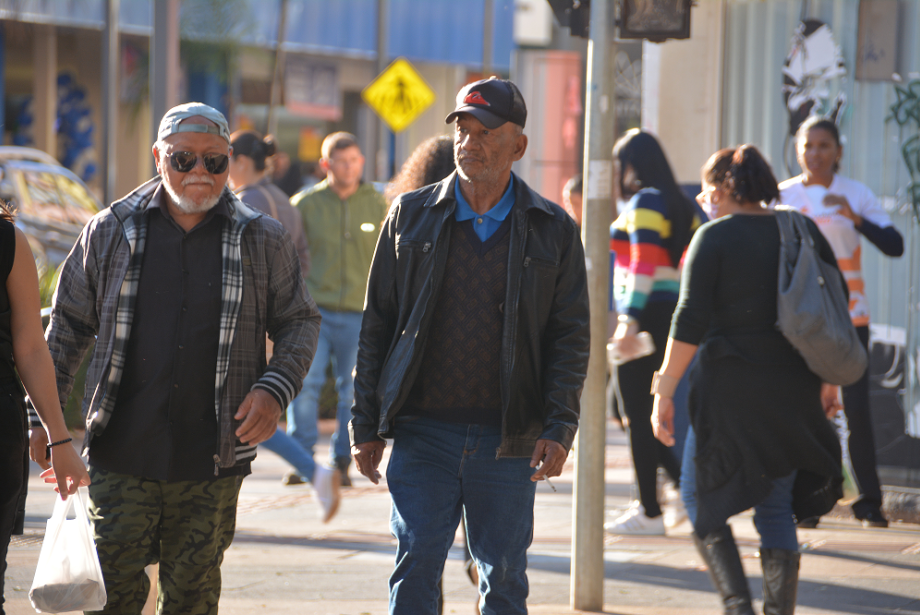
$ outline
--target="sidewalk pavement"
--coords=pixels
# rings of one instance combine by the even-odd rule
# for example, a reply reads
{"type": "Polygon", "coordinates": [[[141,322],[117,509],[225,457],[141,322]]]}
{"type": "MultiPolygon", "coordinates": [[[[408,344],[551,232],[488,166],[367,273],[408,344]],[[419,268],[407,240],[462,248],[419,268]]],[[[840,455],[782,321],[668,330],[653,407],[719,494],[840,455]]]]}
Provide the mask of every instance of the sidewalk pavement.
{"type": "MultiPolygon", "coordinates": [[[[282,486],[281,477],[289,468],[282,459],[263,449],[253,466],[253,474],[244,481],[240,498],[236,537],[223,563],[222,615],[281,613],[313,615],[381,615],[387,612],[387,584],[396,548],[388,530],[389,500],[385,485],[375,486],[352,470],[353,487],[344,490],[340,513],[325,526],[318,518],[318,506],[309,486],[282,486]]],[[[803,554],[797,613],[804,615],[836,613],[875,615],[920,613],[920,525],[894,523],[889,529],[863,529],[851,516],[825,517],[817,529],[798,531],[803,554]]],[[[720,604],[690,538],[691,527],[685,521],[663,537],[605,537],[605,613],[624,615],[701,615],[721,612],[720,604]]],[[[540,615],[579,613],[570,608],[573,463],[571,457],[562,476],[553,480],[557,493],[542,482],[537,489],[534,541],[529,553],[530,613],[540,615]]],[[[28,593],[38,556],[44,524],[52,509],[54,493],[39,480],[35,465],[30,482],[25,535],[14,538],[8,558],[6,608],[9,615],[32,615],[28,593]]],[[[627,438],[612,422],[608,427],[606,457],[606,503],[609,517],[628,506],[634,487],[627,438]]],[[[464,572],[459,535],[445,568],[445,614],[472,615],[477,594],[464,572]]],[[[761,572],[757,556],[759,542],[748,512],[731,519],[759,612],[761,572]]],[[[316,459],[326,459],[330,426],[326,424],[316,459]]]]}

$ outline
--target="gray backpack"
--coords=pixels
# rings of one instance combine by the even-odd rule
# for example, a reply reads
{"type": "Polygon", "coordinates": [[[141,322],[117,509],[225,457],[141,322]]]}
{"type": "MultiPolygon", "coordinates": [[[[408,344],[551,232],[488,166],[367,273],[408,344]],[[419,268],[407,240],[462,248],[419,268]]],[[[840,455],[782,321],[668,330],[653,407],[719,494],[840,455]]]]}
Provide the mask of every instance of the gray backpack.
{"type": "Polygon", "coordinates": [[[826,263],[819,256],[804,216],[789,207],[779,205],[775,211],[781,239],[777,308],[778,319],[777,327],[802,356],[810,369],[825,382],[837,385],[848,385],[860,380],[868,367],[868,357],[849,316],[848,302],[843,279],[836,265],[826,263]]]}

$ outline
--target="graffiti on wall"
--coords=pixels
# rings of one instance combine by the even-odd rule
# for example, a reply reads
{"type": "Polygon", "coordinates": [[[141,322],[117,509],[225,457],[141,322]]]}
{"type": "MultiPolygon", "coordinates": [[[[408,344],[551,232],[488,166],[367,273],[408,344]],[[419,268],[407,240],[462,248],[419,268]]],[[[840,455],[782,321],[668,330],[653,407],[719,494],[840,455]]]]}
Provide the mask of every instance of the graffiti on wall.
{"type": "Polygon", "coordinates": [[[847,98],[841,90],[831,101],[831,82],[846,75],[846,69],[839,45],[834,40],[833,33],[828,25],[818,19],[806,19],[800,23],[793,34],[790,51],[784,63],[782,92],[789,116],[789,125],[784,156],[787,173],[797,175],[793,168],[795,160],[793,139],[800,125],[811,115],[821,115],[839,124],[847,98]]]}
{"type": "Polygon", "coordinates": [[[897,100],[891,107],[891,114],[887,121],[894,121],[902,131],[902,138],[906,130],[909,136],[902,141],[902,155],[910,176],[910,182],[907,187],[906,194],[913,208],[915,219],[920,224],[920,80],[915,80],[905,86],[894,86],[897,100]]]}

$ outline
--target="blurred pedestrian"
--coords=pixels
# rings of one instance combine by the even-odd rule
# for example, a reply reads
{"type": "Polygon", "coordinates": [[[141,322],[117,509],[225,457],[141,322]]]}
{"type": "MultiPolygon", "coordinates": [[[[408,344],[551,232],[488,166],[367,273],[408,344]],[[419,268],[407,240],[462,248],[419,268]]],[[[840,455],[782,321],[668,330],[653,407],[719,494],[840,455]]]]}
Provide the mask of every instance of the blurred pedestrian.
{"type": "Polygon", "coordinates": [[[232,153],[229,165],[229,185],[236,195],[246,204],[279,221],[292,238],[295,246],[303,275],[307,275],[310,267],[309,250],[299,214],[291,205],[288,196],[269,178],[267,161],[278,154],[274,138],[270,135],[264,138],[257,132],[250,130],[234,132],[231,136],[232,153]]]}
{"type": "Polygon", "coordinates": [[[396,566],[390,578],[390,613],[414,615],[438,611],[438,582],[462,512],[466,515],[466,532],[480,578],[480,607],[484,613],[527,613],[526,551],[532,540],[535,482],[560,474],[578,426],[579,403],[589,352],[587,287],[583,250],[576,226],[562,208],[543,199],[511,172],[511,165],[525,154],[526,106],[518,89],[512,82],[493,78],[472,83],[459,91],[456,108],[445,120],[455,123],[454,148],[457,171],[441,182],[397,197],[387,218],[372,265],[360,341],[352,435],[358,470],[377,484],[386,437],[394,440],[386,477],[392,500],[391,530],[397,539],[396,566]]]}
{"type": "Polygon", "coordinates": [[[278,188],[289,197],[292,197],[303,188],[304,183],[301,175],[299,162],[291,160],[290,155],[283,151],[279,150],[274,155],[272,169],[272,181],[278,188]]]}
{"type": "Polygon", "coordinates": [[[563,205],[564,209],[572,216],[579,228],[582,226],[583,212],[582,187],[583,181],[581,173],[571,177],[566,183],[563,189],[562,195],[563,205]]]}
{"type": "MultiPolygon", "coordinates": [[[[656,401],[651,423],[656,436],[664,445],[674,445],[674,392],[682,376],[697,355],[691,374],[690,413],[692,429],[685,445],[682,489],[696,544],[728,615],[753,615],[750,593],[739,553],[727,519],[754,506],[754,524],[761,538],[760,558],[763,571],[764,614],[791,615],[795,607],[800,555],[794,519],[830,511],[841,494],[840,449],[836,434],[826,417],[838,410],[837,388],[822,383],[776,326],[780,236],[774,212],[766,206],[780,196],[773,172],[754,146],[745,145],[716,152],[703,167],[701,202],[714,220],[697,231],[688,250],[679,303],[673,320],[664,359],[651,384],[656,401]]],[[[833,251],[812,221],[807,222],[820,258],[834,264],[833,251]]]]}
{"type": "Polygon", "coordinates": [[[92,218],[65,262],[55,294],[47,339],[56,369],[60,399],[66,400],[73,386],[73,377],[91,343],[96,342],[88,372],[83,404],[90,469],[90,513],[108,598],[104,613],[140,613],[150,589],[144,567],[159,561],[158,610],[162,614],[217,613],[220,593],[220,563],[234,535],[237,501],[242,478],[249,473],[256,446],[274,433],[281,411],[298,391],[316,345],[320,314],[305,288],[293,242],[280,223],[246,206],[226,187],[231,137],[224,115],[204,103],[187,103],[170,109],[161,120],[152,151],[159,174],[92,218]],[[272,360],[266,365],[266,332],[275,345],[272,360]]]}
{"type": "Polygon", "coordinates": [[[453,138],[444,134],[427,139],[419,144],[403,164],[399,172],[388,184],[384,194],[388,203],[392,203],[400,194],[413,191],[428,185],[436,183],[450,175],[455,169],[453,154],[453,138]]]}
{"type": "MultiPolygon", "coordinates": [[[[309,252],[299,212],[291,206],[287,196],[268,178],[266,160],[275,154],[275,145],[271,136],[264,138],[254,131],[237,131],[231,135],[232,153],[229,168],[229,183],[235,194],[245,203],[281,222],[292,238],[299,257],[302,275],[306,276],[309,270],[309,252]]],[[[262,443],[263,447],[279,455],[294,467],[299,477],[312,484],[320,509],[320,517],[327,523],[337,512],[340,500],[338,479],[330,467],[315,464],[312,454],[308,454],[299,443],[278,426],[270,438],[262,443]]],[[[270,359],[273,348],[268,340],[268,355],[270,359]]]]}
{"type": "MultiPolygon", "coordinates": [[[[351,457],[348,429],[354,397],[353,376],[358,349],[358,340],[369,270],[382,220],[386,217],[387,203],[371,184],[362,181],[365,160],[354,135],[337,131],[323,140],[321,165],[326,172],[326,179],[307,191],[298,193],[291,202],[299,210],[311,252],[311,268],[306,280],[308,289],[318,305],[323,319],[315,359],[303,383],[303,390],[287,409],[287,431],[312,458],[317,437],[320,393],[326,380],[326,367],[331,363],[338,397],[336,412],[336,428],[331,440],[330,461],[340,474],[338,479],[343,487],[352,485],[348,475],[351,457]]],[[[302,482],[300,474],[292,473],[285,478],[287,485],[302,482]]]]}
{"type": "Polygon", "coordinates": [[[50,438],[50,446],[37,447],[28,453],[45,471],[41,476],[54,484],[63,499],[90,482],[85,466],[73,447],[58,397],[53,366],[42,331],[38,277],[34,258],[25,235],[15,227],[12,216],[5,204],[0,203],[0,299],[0,433],[0,615],[4,613],[4,582],[7,552],[28,470],[26,453],[29,448],[28,427],[23,385],[50,438]]]}
{"type": "Polygon", "coordinates": [[[607,532],[617,534],[664,535],[665,524],[658,498],[658,467],[663,467],[675,485],[679,485],[681,473],[679,461],[671,451],[655,439],[649,423],[653,400],[649,392],[653,373],[662,360],[672,315],[677,303],[680,276],[679,267],[685,249],[704,216],[695,203],[683,194],[674,177],[663,150],[656,139],[649,133],[633,128],[618,140],[613,150],[616,170],[614,183],[620,199],[630,199],[611,227],[611,248],[616,254],[614,273],[614,294],[618,315],[618,323],[611,341],[622,356],[639,356],[639,331],[647,331],[651,336],[655,347],[652,353],[620,364],[617,369],[617,383],[621,412],[626,416],[639,497],[626,512],[604,527],[607,532]]]}
{"type": "MultiPolygon", "coordinates": [[[[781,201],[813,219],[833,249],[838,265],[846,276],[850,299],[850,316],[860,338],[868,352],[869,334],[869,306],[861,270],[861,237],[865,237],[887,256],[897,257],[903,254],[903,240],[890,218],[870,189],[860,182],[837,174],[843,151],[837,126],[833,121],[813,115],[800,126],[796,138],[796,153],[803,173],[780,184],[781,201]]],[[[888,522],[882,512],[882,494],[876,467],[876,455],[869,395],[869,370],[854,384],[842,388],[843,408],[849,430],[848,449],[860,495],[852,504],[853,515],[868,527],[888,527],[888,522]]],[[[819,518],[801,519],[800,527],[817,527],[819,518]]]]}

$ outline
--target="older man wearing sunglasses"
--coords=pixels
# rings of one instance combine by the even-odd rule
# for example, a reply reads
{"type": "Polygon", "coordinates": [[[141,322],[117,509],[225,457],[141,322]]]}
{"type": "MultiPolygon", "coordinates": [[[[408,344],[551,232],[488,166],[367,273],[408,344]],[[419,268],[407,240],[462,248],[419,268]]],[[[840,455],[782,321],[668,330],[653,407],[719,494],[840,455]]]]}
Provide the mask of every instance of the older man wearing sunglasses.
{"type": "MultiPolygon", "coordinates": [[[[108,596],[105,613],[140,613],[150,588],[143,567],[159,561],[159,614],[217,614],[220,591],[220,563],[234,533],[237,498],[242,478],[247,475],[258,444],[273,435],[281,412],[298,393],[316,347],[321,314],[306,290],[293,241],[278,222],[246,206],[228,188],[229,128],[223,114],[205,104],[189,103],[171,109],[161,121],[153,153],[159,175],[95,216],[87,225],[63,267],[46,336],[54,359],[62,405],[73,387],[73,376],[93,341],[95,346],[87,375],[83,405],[90,472],[90,511],[108,596]],[[275,343],[271,360],[266,364],[265,333],[275,343]]],[[[37,432],[32,446],[43,446],[43,433],[37,432]]]]}

